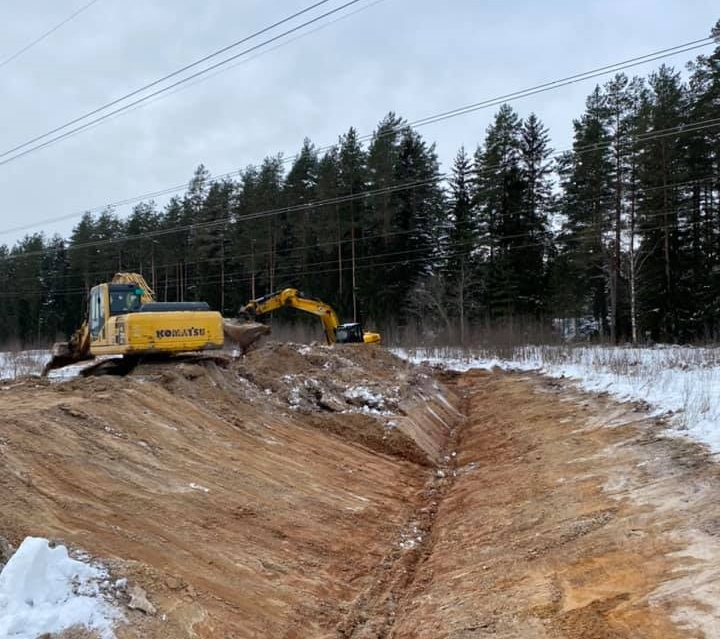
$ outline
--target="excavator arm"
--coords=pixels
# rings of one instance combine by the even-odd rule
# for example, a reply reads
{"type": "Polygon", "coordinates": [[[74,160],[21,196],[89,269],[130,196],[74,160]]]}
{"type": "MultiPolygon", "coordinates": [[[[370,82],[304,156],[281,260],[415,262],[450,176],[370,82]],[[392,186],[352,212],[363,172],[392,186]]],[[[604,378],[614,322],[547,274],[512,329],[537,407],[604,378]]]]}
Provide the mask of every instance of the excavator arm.
{"type": "Polygon", "coordinates": [[[295,288],[286,288],[249,302],[240,309],[240,315],[252,320],[259,315],[266,314],[284,307],[291,307],[318,316],[322,322],[327,343],[332,345],[336,340],[336,330],[340,323],[336,313],[332,307],[322,301],[305,296],[295,288]]]}

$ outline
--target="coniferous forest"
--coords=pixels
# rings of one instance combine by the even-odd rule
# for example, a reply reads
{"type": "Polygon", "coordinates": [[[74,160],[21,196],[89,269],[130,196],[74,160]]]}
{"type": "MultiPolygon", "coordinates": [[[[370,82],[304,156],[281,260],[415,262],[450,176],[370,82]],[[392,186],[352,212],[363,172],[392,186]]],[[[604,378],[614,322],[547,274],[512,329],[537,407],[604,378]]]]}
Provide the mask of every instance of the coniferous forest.
{"type": "MultiPolygon", "coordinates": [[[[574,122],[572,150],[554,151],[541,114],[517,112],[510,104],[500,107],[481,140],[470,140],[443,173],[433,144],[396,113],[388,113],[366,139],[351,126],[332,148],[319,149],[307,138],[295,157],[271,156],[239,172],[236,178],[215,179],[202,164],[196,169],[186,191],[159,208],[152,200],[137,204],[130,215],[120,219],[112,210],[82,217],[68,238],[31,234],[11,247],[0,246],[0,343],[44,343],[71,332],[81,322],[88,288],[122,270],[142,273],[161,301],[203,300],[230,317],[249,299],[290,285],[332,304],[344,322],[356,317],[395,340],[411,329],[463,343],[493,326],[550,326],[554,318],[588,318],[598,338],[610,341],[706,341],[720,337],[720,45],[709,55],[697,57],[682,71],[663,65],[644,78],[618,74],[594,88],[574,122]]],[[[712,33],[720,38],[720,21],[712,33]]]]}

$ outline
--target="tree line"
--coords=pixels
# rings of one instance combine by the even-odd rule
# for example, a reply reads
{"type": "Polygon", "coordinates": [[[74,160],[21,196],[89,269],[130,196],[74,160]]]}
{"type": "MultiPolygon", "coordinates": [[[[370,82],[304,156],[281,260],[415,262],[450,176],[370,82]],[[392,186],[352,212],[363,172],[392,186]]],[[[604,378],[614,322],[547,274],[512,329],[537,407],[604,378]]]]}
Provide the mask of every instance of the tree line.
{"type": "MultiPolygon", "coordinates": [[[[365,140],[351,127],[330,149],[317,149],[308,138],[295,157],[271,156],[239,172],[237,179],[214,179],[202,164],[195,171],[186,191],[160,208],[153,200],[139,204],[123,219],[110,209],[96,215],[85,214],[67,238],[30,234],[11,247],[0,245],[0,342],[43,343],[74,330],[82,319],[88,288],[120,271],[140,271],[162,301],[203,300],[230,317],[251,298],[291,285],[334,305],[343,320],[357,319],[397,337],[415,328],[464,342],[478,329],[531,321],[546,326],[555,318],[587,318],[598,334],[612,341],[684,341],[716,339],[720,326],[720,47],[688,63],[686,75],[665,65],[643,78],[618,74],[590,92],[583,113],[573,122],[573,148],[557,153],[550,146],[550,133],[535,113],[522,117],[509,104],[499,108],[480,143],[472,151],[460,148],[447,175],[441,172],[435,146],[397,114],[389,112],[365,140]]],[[[720,38],[720,21],[711,34],[720,38]]]]}

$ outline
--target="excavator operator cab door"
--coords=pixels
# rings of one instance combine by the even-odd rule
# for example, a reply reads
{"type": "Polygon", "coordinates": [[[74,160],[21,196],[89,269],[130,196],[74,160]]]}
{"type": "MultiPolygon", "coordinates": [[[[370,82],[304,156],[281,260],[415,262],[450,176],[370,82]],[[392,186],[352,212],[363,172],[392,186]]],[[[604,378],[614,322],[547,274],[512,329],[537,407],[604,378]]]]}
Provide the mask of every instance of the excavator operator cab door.
{"type": "Polygon", "coordinates": [[[335,330],[336,342],[340,344],[347,343],[364,343],[361,325],[357,323],[340,324],[335,330]]]}
{"type": "Polygon", "coordinates": [[[104,292],[105,287],[102,284],[91,289],[89,299],[88,320],[89,330],[93,340],[97,340],[103,330],[105,323],[105,315],[104,292]]]}

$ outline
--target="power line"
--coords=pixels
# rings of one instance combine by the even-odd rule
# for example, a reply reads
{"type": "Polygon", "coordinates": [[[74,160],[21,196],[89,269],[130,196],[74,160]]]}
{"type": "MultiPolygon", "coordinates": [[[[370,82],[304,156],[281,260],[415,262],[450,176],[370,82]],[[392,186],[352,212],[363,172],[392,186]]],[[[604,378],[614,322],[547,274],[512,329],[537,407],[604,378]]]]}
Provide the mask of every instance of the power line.
{"type": "MultiPolygon", "coordinates": [[[[594,71],[578,74],[552,82],[548,82],[524,91],[519,91],[496,98],[432,116],[414,122],[424,123],[430,121],[432,117],[445,119],[466,113],[468,109],[485,108],[479,105],[489,106],[509,96],[517,95],[540,88],[547,90],[561,86],[559,83],[569,80],[578,81],[577,79],[592,74],[597,75],[598,71],[617,70],[622,65],[627,63],[638,64],[638,60],[645,60],[653,55],[655,60],[661,55],[667,55],[689,45],[696,49],[699,42],[704,42],[712,38],[703,39],[680,45],[604,67],[594,71]]],[[[81,213],[73,213],[44,220],[34,224],[16,227],[0,232],[0,235],[27,230],[38,226],[76,218],[88,212],[103,210],[126,205],[161,196],[179,192],[187,188],[187,183],[180,185],[174,186],[118,201],[105,205],[92,208],[81,213]]],[[[663,135],[671,135],[674,131],[679,133],[695,131],[719,124],[720,118],[716,118],[686,125],[684,124],[644,135],[642,142],[663,135]]],[[[580,153],[597,149],[610,144],[610,140],[587,146],[579,149],[575,148],[555,153],[553,157],[557,159],[563,154],[569,152],[580,153]]],[[[243,171],[233,171],[219,176],[213,179],[212,184],[239,175],[243,171]]],[[[322,150],[333,149],[335,144],[315,150],[319,154],[322,150]]],[[[358,139],[370,139],[373,135],[366,135],[358,139]]],[[[402,126],[413,126],[412,122],[402,126]]],[[[341,9],[348,5],[344,5],[336,10],[341,9]]]]}
{"type": "MultiPolygon", "coordinates": [[[[0,157],[10,156],[0,162],[0,166],[4,165],[57,142],[70,137],[86,129],[107,119],[205,74],[245,55],[283,38],[361,1],[362,0],[350,0],[335,8],[263,41],[227,58],[189,75],[149,94],[120,107],[36,145],[30,146],[36,142],[52,135],[127,99],[165,80],[165,78],[156,81],[147,86],[130,93],[52,130],[4,152],[0,153],[0,157]],[[27,146],[31,147],[11,156],[11,154],[27,146]]],[[[224,49],[231,48],[256,37],[261,34],[299,15],[294,15],[260,31],[224,49]]],[[[330,0],[323,0],[298,13],[303,13],[330,0]]],[[[183,71],[177,71],[165,77],[172,77],[183,71]]],[[[193,67],[200,63],[194,63],[185,68],[193,67]]],[[[218,54],[212,54],[209,58],[218,54]]]]}
{"type": "MultiPolygon", "coordinates": [[[[157,96],[145,103],[137,105],[117,114],[113,115],[110,119],[114,119],[121,116],[135,111],[197,85],[221,74],[229,71],[269,53],[275,51],[301,39],[327,28],[343,20],[345,20],[359,13],[379,4],[386,0],[373,0],[372,2],[332,20],[326,22],[312,29],[306,31],[284,41],[272,47],[267,48],[234,64],[215,70],[213,73],[197,78],[193,81],[176,88],[162,95],[157,96]]],[[[102,122],[87,126],[88,129],[100,126],[102,122]]]]}
{"type": "MultiPolygon", "coordinates": [[[[196,224],[162,230],[156,233],[150,231],[144,232],[141,239],[135,235],[93,241],[71,246],[69,250],[87,249],[99,246],[116,244],[163,235],[170,235],[186,230],[200,230],[196,224]]],[[[643,209],[638,212],[638,235],[664,229],[665,225],[649,226],[643,222],[666,215],[667,211],[663,208],[643,209]]],[[[487,234],[477,237],[472,245],[474,248],[496,246],[504,241],[528,237],[526,233],[510,234],[487,234]]],[[[284,253],[284,257],[290,259],[292,254],[312,248],[352,243],[351,237],[342,239],[303,246],[297,246],[284,253]]],[[[400,235],[409,235],[417,231],[411,229],[404,231],[397,231],[358,237],[354,240],[360,244],[366,240],[383,239],[400,235]]],[[[535,241],[518,244],[507,244],[501,248],[506,251],[512,251],[547,246],[547,239],[540,239],[535,241]]],[[[715,174],[689,181],[648,188],[644,191],[672,188],[715,180],[719,175],[715,174]]],[[[381,257],[391,257],[416,253],[421,249],[410,249],[403,251],[395,251],[387,253],[358,256],[358,260],[372,260],[381,257]]],[[[54,252],[48,247],[41,250],[8,256],[10,260],[37,257],[54,252]]],[[[604,234],[608,230],[590,228],[574,233],[574,239],[589,238],[604,234]]],[[[182,264],[186,267],[204,263],[218,262],[223,258],[217,257],[197,261],[183,260],[182,264]]],[[[690,221],[682,219],[681,224],[684,229],[707,224],[707,220],[690,221]]],[[[676,215],[696,212],[691,208],[674,207],[669,213],[676,215]]],[[[228,254],[224,257],[230,261],[250,258],[250,253],[237,255],[228,254]]],[[[466,246],[467,242],[457,242],[443,244],[443,250],[466,246]]],[[[438,256],[441,261],[465,254],[463,252],[438,256]]],[[[166,269],[178,265],[175,262],[155,265],[157,269],[166,269]]],[[[256,258],[271,254],[270,250],[255,251],[256,258]]],[[[353,196],[345,196],[345,200],[362,198],[365,194],[357,194],[353,196]]],[[[105,277],[107,270],[86,273],[105,277]]],[[[335,264],[338,260],[332,259],[313,264],[335,264]]],[[[416,187],[419,183],[404,185],[403,190],[416,187]]],[[[402,259],[388,264],[400,263],[407,260],[402,259]]],[[[22,277],[15,277],[14,282],[22,281],[22,277]]],[[[31,283],[36,279],[32,277],[26,280],[31,283]]],[[[402,190],[397,186],[392,188],[396,191],[402,190]]],[[[595,201],[595,197],[584,201],[595,201]]],[[[430,261],[438,259],[435,255],[430,261]]],[[[328,200],[322,203],[328,206],[328,200]]],[[[254,215],[263,215],[262,211],[254,215]]]]}
{"type": "MultiPolygon", "coordinates": [[[[238,220],[241,223],[288,213],[303,211],[311,211],[315,209],[364,199],[380,195],[400,192],[432,184],[440,180],[444,176],[438,176],[428,179],[386,187],[360,193],[343,195],[298,205],[291,205],[283,207],[258,211],[241,216],[238,220]]],[[[153,238],[185,231],[201,231],[227,224],[233,221],[233,216],[211,221],[179,225],[169,229],[161,229],[153,231],[147,231],[143,234],[143,238],[153,238]]],[[[120,238],[96,240],[75,245],[71,248],[88,248],[138,239],[131,234],[120,238]]]]}
{"type": "MultiPolygon", "coordinates": [[[[583,79],[593,78],[604,73],[622,70],[626,66],[634,66],[650,60],[656,60],[669,55],[674,55],[686,50],[702,47],[712,43],[713,38],[704,38],[680,45],[660,50],[646,55],[633,58],[611,65],[607,65],[587,72],[575,74],[558,80],[544,83],[533,87],[455,109],[417,120],[412,123],[406,123],[402,126],[420,126],[462,115],[475,110],[492,106],[515,97],[519,97],[553,89],[583,79]]],[[[111,207],[123,206],[151,198],[179,192],[186,188],[186,184],[170,187],[108,204],[54,218],[47,219],[41,222],[11,229],[1,232],[0,235],[26,230],[41,225],[63,221],[81,216],[86,212],[98,211],[111,207]]],[[[239,175],[242,171],[230,171],[215,178],[213,183],[239,175]]],[[[336,144],[317,148],[315,153],[319,153],[335,148],[336,144]]],[[[370,140],[374,134],[367,134],[359,138],[359,140],[370,140]]],[[[10,162],[18,155],[1,162],[0,165],[10,162]]],[[[287,162],[298,155],[285,157],[283,162],[287,162]]],[[[133,105],[129,105],[117,111],[121,111],[133,105]]],[[[97,120],[110,117],[112,113],[97,120]]],[[[141,100],[147,99],[156,94],[152,94],[141,100]]],[[[84,128],[93,124],[89,123],[80,128],[84,128]]],[[[336,10],[341,9],[348,5],[343,5],[336,10]]],[[[174,85],[161,90],[166,91],[174,85]]],[[[12,150],[0,155],[0,157],[12,151],[12,150]]],[[[398,132],[391,130],[388,134],[398,132]]],[[[188,77],[181,82],[188,81],[188,77]]],[[[207,69],[200,73],[206,73],[207,69]]]]}
{"type": "MultiPolygon", "coordinates": [[[[356,270],[364,270],[422,262],[440,262],[468,255],[466,250],[452,250],[466,247],[465,242],[447,243],[445,255],[439,256],[424,255],[417,257],[412,257],[419,249],[410,249],[365,255],[356,256],[356,270]],[[399,258],[378,262],[381,258],[399,258]]],[[[294,270],[287,276],[292,278],[301,276],[305,277],[341,271],[346,272],[351,269],[349,257],[341,261],[339,267],[337,257],[323,261],[314,262],[303,270],[294,270]],[[317,268],[327,266],[333,268],[317,268]]],[[[509,252],[544,246],[542,240],[505,246],[504,251],[509,252]]],[[[242,281],[249,281],[252,276],[243,271],[225,271],[224,278],[236,278],[242,281]]],[[[57,294],[86,294],[85,288],[69,287],[55,290],[57,294]]],[[[22,292],[0,292],[0,298],[15,298],[24,296],[22,292]]],[[[184,267],[220,260],[220,258],[199,261],[182,261],[184,267]]],[[[25,281],[35,284],[37,280],[33,277],[28,278],[16,277],[12,279],[16,285],[25,281]]],[[[220,276],[202,278],[204,284],[220,283],[220,276]]],[[[157,270],[177,267],[177,263],[168,263],[154,266],[157,270]]],[[[231,256],[235,260],[250,259],[250,253],[231,256]]],[[[382,239],[399,233],[373,235],[370,239],[382,239]]],[[[269,254],[269,251],[260,251],[255,253],[256,258],[269,254]]],[[[103,277],[108,273],[108,269],[92,273],[103,277]]],[[[200,283],[201,275],[194,274],[191,281],[200,283]]],[[[168,282],[188,281],[174,277],[168,278],[168,282]]],[[[647,227],[646,230],[661,230],[665,226],[647,227]]],[[[316,247],[314,246],[295,247],[294,251],[316,247]]],[[[324,243],[325,246],[336,245],[336,241],[324,243]]],[[[349,244],[352,239],[344,239],[341,244],[349,244]]],[[[30,253],[16,257],[30,257],[30,253]]],[[[501,236],[507,239],[515,236],[501,236]]],[[[696,223],[703,224],[704,220],[696,223]]],[[[694,222],[689,226],[695,226],[694,222]]]]}
{"type": "MultiPolygon", "coordinates": [[[[151,192],[87,209],[82,212],[76,212],[43,220],[32,224],[13,227],[0,231],[0,236],[29,230],[36,227],[77,218],[87,213],[92,213],[132,204],[179,192],[188,188],[186,183],[151,192]]],[[[674,133],[680,134],[698,131],[720,125],[720,118],[713,118],[693,123],[681,124],[677,126],[646,133],[638,137],[638,141],[645,142],[672,135],[674,133]]],[[[555,152],[548,159],[560,159],[565,153],[576,153],[580,154],[603,149],[609,146],[609,142],[605,141],[555,152]]],[[[242,174],[242,169],[220,175],[210,180],[210,184],[216,184],[242,174]]],[[[474,176],[492,174],[493,169],[480,173],[475,173],[474,176]]],[[[441,173],[441,178],[448,175],[441,173]]]]}
{"type": "Polygon", "coordinates": [[[14,60],[49,36],[83,12],[89,8],[99,0],[92,0],[59,23],[13,54],[1,61],[0,62],[0,69],[14,60]]]}
{"type": "MultiPolygon", "coordinates": [[[[325,200],[313,201],[299,205],[288,206],[256,212],[243,219],[247,220],[320,207],[330,204],[336,204],[358,199],[375,196],[384,193],[386,188],[395,191],[402,191],[405,186],[401,184],[372,191],[368,191],[352,195],[339,196],[325,200]]],[[[665,137],[674,133],[682,133],[695,132],[702,129],[720,125],[720,119],[714,118],[693,123],[683,124],[650,132],[638,137],[639,141],[646,142],[665,137]]],[[[99,211],[179,191],[188,188],[186,184],[164,190],[144,194],[136,198],[129,198],[101,207],[97,207],[86,212],[99,211]]],[[[557,159],[569,152],[575,152],[581,154],[609,147],[609,142],[601,142],[554,153],[549,159],[557,159]]],[[[233,218],[229,217],[210,222],[184,226],[169,230],[165,230],[162,234],[169,234],[182,231],[191,228],[198,229],[209,228],[230,222],[233,218]]],[[[8,229],[0,234],[22,231],[41,225],[52,223],[77,217],[76,212],[69,215],[48,219],[40,223],[8,229]]],[[[473,178],[481,177],[494,174],[498,169],[491,168],[481,172],[473,171],[473,178]]],[[[234,172],[213,178],[210,184],[215,184],[227,179],[240,172],[234,172]]],[[[439,182],[446,178],[447,174],[440,173],[428,182],[439,182]]],[[[128,239],[121,238],[116,240],[103,240],[111,243],[128,239]]],[[[412,183],[412,189],[420,183],[412,183]]]]}
{"type": "Polygon", "coordinates": [[[35,137],[0,154],[0,157],[4,157],[14,152],[86,119],[122,102],[203,63],[269,31],[317,7],[331,0],[322,0],[310,6],[283,19],[265,28],[228,45],[200,59],[126,94],[88,112],[41,135],[35,137]]]}
{"type": "Polygon", "coordinates": [[[582,73],[575,74],[570,76],[511,93],[489,100],[479,102],[411,122],[410,126],[417,127],[431,124],[504,103],[508,101],[527,97],[611,73],[620,71],[671,56],[708,46],[714,42],[714,38],[710,36],[644,55],[582,73]]]}

